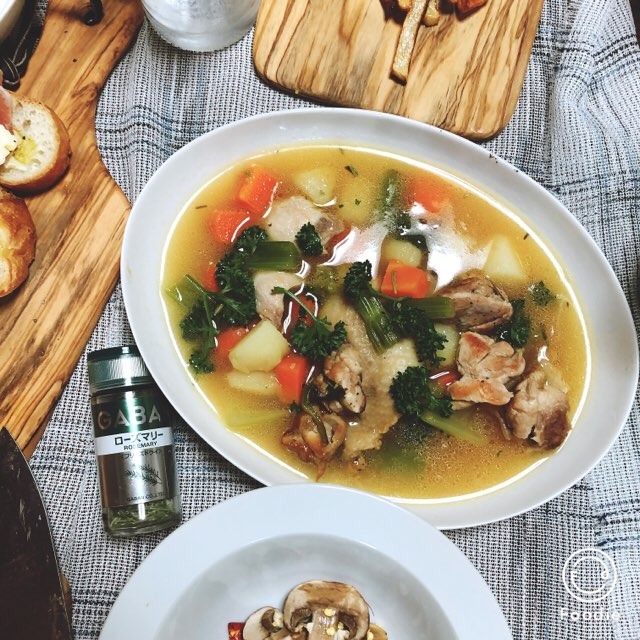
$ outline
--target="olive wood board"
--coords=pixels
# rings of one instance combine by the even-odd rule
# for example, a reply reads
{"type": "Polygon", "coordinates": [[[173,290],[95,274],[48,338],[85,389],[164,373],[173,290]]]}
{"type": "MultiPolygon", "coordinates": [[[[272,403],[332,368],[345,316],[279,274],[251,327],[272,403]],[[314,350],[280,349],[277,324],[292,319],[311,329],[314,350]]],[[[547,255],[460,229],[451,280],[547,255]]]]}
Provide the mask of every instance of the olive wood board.
{"type": "Polygon", "coordinates": [[[97,25],[89,26],[82,21],[90,3],[83,0],[49,0],[42,35],[17,93],[43,102],[55,110],[69,131],[72,153],[70,168],[62,180],[49,190],[25,199],[35,223],[37,235],[36,255],[26,282],[13,293],[0,300],[0,426],[6,426],[20,447],[28,453],[32,451],[99,318],[118,278],[121,242],[130,204],[102,163],[95,136],[95,111],[99,93],[112,69],[135,37],[144,17],[140,2],[128,0],[104,0],[104,18],[97,25]]]}
{"type": "Polygon", "coordinates": [[[522,87],[544,0],[489,0],[485,6],[461,19],[446,0],[441,0],[442,17],[436,26],[419,28],[407,82],[403,85],[391,77],[392,62],[401,27],[399,22],[386,16],[380,0],[262,0],[256,24],[253,54],[256,71],[264,80],[281,88],[327,103],[393,113],[428,123],[473,139],[487,139],[502,130],[513,113],[522,87]]]}

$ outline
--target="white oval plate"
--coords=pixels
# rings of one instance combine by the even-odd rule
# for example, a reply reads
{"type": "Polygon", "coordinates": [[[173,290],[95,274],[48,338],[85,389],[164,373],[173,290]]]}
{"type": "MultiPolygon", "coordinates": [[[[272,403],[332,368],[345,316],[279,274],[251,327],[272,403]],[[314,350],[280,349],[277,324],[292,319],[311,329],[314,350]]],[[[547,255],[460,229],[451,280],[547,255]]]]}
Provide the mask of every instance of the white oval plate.
{"type": "Polygon", "coordinates": [[[289,485],[255,490],[223,502],[196,516],[165,539],[143,562],[125,586],[111,610],[100,636],[101,640],[129,638],[161,640],[222,640],[227,638],[227,622],[242,621],[259,606],[281,606],[287,593],[297,584],[313,579],[333,580],[355,585],[372,608],[372,620],[385,628],[391,638],[427,638],[431,640],[511,639],[511,634],[498,605],[484,580],[463,554],[445,536],[408,511],[375,496],[347,488],[324,485],[289,485]]]}
{"type": "Polygon", "coordinates": [[[149,181],[135,203],[126,228],[121,261],[121,276],[124,299],[135,340],[155,380],[178,412],[203,439],[242,470],[267,485],[309,482],[304,476],[269,457],[224,427],[194,384],[176,348],[166,320],[161,297],[161,270],[165,246],[175,219],[196,192],[222,170],[259,152],[294,143],[333,141],[380,148],[442,167],[506,204],[549,243],[554,254],[567,268],[587,320],[592,350],[592,393],[588,393],[576,426],[563,447],[526,476],[500,489],[477,497],[450,502],[422,503],[418,501],[398,500],[439,528],[456,528],[487,523],[516,515],[546,502],[581,479],[610,448],[629,415],[638,377],[638,345],[630,310],[614,273],[592,238],[557,199],[516,168],[463,138],[424,124],[396,116],[369,111],[321,108],[277,112],[238,121],[197,138],[169,158],[149,181]]]}

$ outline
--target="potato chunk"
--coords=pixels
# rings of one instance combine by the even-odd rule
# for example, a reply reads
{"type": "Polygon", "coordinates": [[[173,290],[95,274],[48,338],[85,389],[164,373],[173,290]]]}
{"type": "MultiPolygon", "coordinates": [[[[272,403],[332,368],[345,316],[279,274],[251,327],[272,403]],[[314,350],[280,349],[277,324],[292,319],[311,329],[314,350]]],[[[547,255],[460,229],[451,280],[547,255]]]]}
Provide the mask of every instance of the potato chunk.
{"type": "Polygon", "coordinates": [[[330,202],[334,198],[334,194],[336,181],[336,170],[332,167],[320,167],[297,173],[294,177],[294,182],[303,192],[308,197],[317,205],[324,205],[330,202]]]}
{"type": "Polygon", "coordinates": [[[486,262],[483,270],[488,277],[495,282],[522,283],[526,281],[527,277],[519,256],[512,243],[507,237],[499,235],[494,238],[490,245],[486,262]]]}
{"type": "Polygon", "coordinates": [[[262,320],[230,351],[229,358],[234,368],[245,373],[257,371],[269,372],[277,365],[288,352],[290,347],[286,339],[270,320],[262,320]]]}

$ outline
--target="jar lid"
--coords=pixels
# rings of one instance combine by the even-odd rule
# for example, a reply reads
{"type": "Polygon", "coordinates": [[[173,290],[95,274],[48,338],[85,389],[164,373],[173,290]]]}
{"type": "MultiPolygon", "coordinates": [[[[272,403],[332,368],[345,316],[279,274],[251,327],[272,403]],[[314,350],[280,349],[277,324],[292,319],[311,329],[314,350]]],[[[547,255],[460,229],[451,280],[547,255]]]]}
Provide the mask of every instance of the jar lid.
{"type": "Polygon", "coordinates": [[[92,394],[98,391],[120,387],[132,386],[152,383],[153,380],[139,352],[138,348],[134,345],[126,345],[124,346],[97,350],[87,354],[87,362],[90,392],[92,394]]]}

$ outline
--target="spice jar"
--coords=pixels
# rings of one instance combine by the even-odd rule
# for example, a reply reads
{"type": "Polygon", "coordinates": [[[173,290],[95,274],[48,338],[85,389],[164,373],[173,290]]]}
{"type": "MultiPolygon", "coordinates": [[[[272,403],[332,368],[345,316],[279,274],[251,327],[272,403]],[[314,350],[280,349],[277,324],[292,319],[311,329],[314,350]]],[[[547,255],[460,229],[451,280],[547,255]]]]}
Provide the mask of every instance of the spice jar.
{"type": "Polygon", "coordinates": [[[179,523],[181,516],[180,501],[176,470],[173,431],[174,416],[173,409],[155,384],[136,346],[123,346],[95,351],[89,354],[87,360],[97,462],[98,466],[104,526],[107,532],[115,536],[130,536],[156,531],[179,523]]]}

